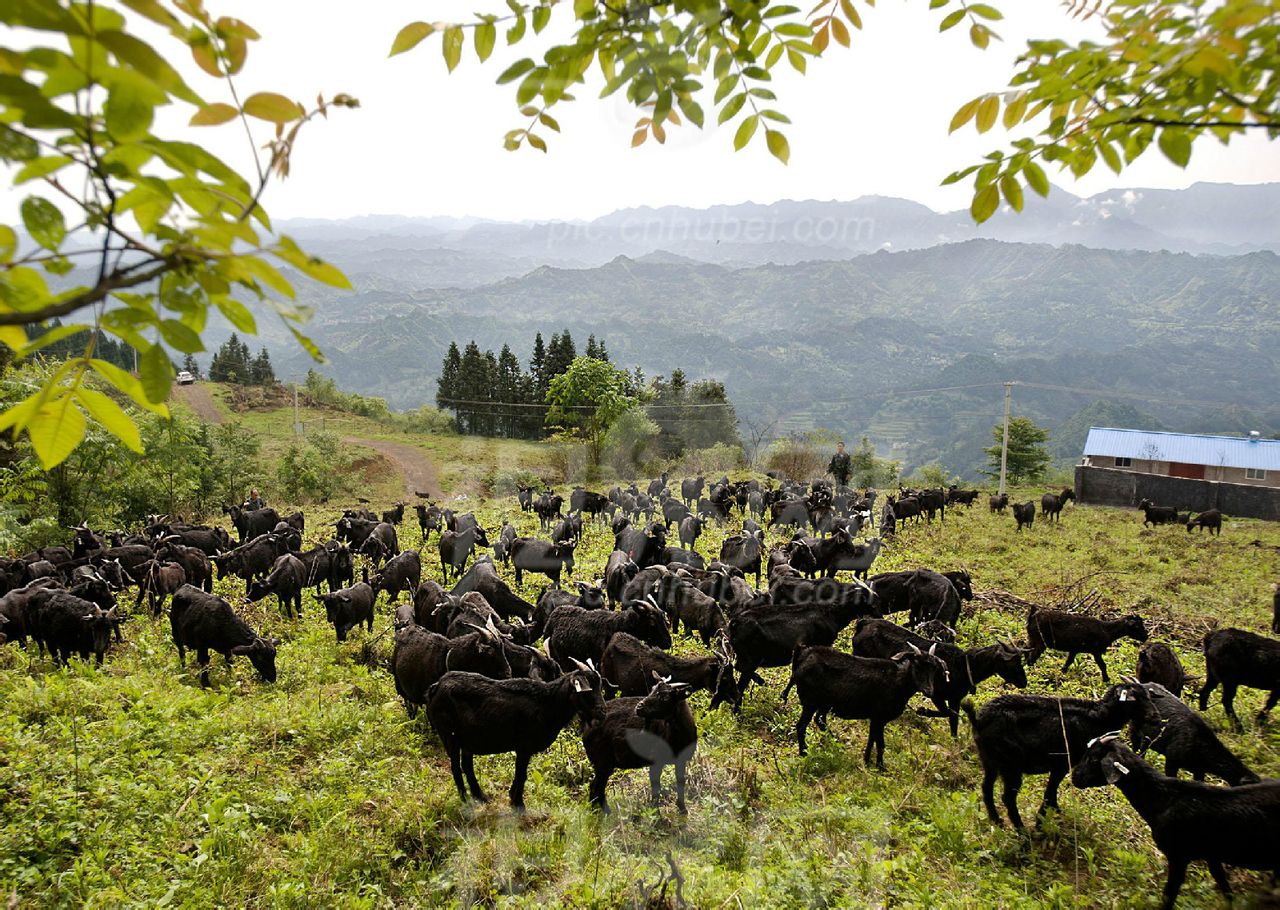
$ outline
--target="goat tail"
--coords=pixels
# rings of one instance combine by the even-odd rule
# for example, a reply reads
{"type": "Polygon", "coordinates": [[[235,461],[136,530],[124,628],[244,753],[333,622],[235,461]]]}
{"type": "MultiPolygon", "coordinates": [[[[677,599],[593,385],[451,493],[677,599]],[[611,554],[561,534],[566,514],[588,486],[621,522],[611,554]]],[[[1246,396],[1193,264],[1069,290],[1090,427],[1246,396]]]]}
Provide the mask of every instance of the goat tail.
{"type": "Polygon", "coordinates": [[[971,726],[976,730],[977,719],[973,701],[971,697],[965,697],[960,704],[961,709],[967,717],[971,726]]]}

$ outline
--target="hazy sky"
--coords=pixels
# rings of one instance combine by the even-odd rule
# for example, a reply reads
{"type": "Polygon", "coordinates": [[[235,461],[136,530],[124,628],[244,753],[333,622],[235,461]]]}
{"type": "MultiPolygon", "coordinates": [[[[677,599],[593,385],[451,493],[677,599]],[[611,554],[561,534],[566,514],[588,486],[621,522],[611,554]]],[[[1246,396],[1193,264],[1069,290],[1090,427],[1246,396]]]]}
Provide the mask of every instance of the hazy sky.
{"type": "MultiPolygon", "coordinates": [[[[953,110],[978,93],[1004,87],[1027,37],[1080,34],[1089,27],[1070,21],[1056,0],[1022,0],[999,4],[1009,18],[997,25],[1005,40],[983,53],[970,46],[963,26],[941,36],[924,0],[861,7],[865,26],[849,51],[833,46],[823,60],[811,63],[807,78],[787,73],[775,82],[780,107],[790,115],[791,164],[783,167],[760,146],[734,154],[731,129],[672,129],[666,146],[629,147],[635,112],[616,99],[597,99],[598,85],[555,112],[564,133],[549,135],[550,153],[502,150],[502,135],[523,122],[514,106],[513,87],[493,83],[510,60],[533,53],[533,42],[499,51],[482,67],[468,45],[462,64],[451,76],[445,71],[437,35],[409,54],[388,60],[390,42],[400,26],[415,19],[460,20],[481,6],[471,3],[331,0],[208,1],[212,12],[240,16],[261,32],[240,82],[242,94],[269,88],[302,99],[344,91],[359,97],[362,109],[342,112],[303,131],[290,179],[271,188],[264,202],[274,217],[342,217],[371,213],[470,215],[509,219],[582,218],[636,205],[707,205],[788,198],[849,199],[868,194],[903,196],[943,209],[967,206],[966,187],[939,188],[942,177],[1008,141],[1004,132],[946,134],[953,110]]],[[[1186,172],[1168,163],[1154,150],[1118,179],[1101,165],[1081,184],[1053,177],[1084,195],[1115,186],[1179,187],[1199,180],[1244,183],[1280,180],[1280,148],[1256,137],[1229,147],[1200,144],[1186,172]]],[[[247,142],[237,124],[189,132],[248,174],[247,142]]],[[[195,72],[191,81],[210,101],[225,98],[215,81],[195,72]]],[[[3,208],[11,212],[20,196],[12,193],[3,208]]],[[[505,5],[491,2],[482,8],[503,11],[505,5]]]]}

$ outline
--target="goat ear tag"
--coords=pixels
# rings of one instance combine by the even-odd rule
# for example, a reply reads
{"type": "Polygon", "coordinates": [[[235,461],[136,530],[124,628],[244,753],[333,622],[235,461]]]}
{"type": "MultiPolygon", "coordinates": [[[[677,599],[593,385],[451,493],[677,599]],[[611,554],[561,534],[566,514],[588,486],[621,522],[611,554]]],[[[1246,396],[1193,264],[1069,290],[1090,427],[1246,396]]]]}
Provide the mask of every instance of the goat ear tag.
{"type": "Polygon", "coordinates": [[[579,678],[575,678],[573,682],[574,688],[576,692],[581,693],[589,690],[589,686],[585,682],[579,678]]]}
{"type": "Polygon", "coordinates": [[[1112,762],[1116,770],[1125,775],[1129,775],[1130,771],[1127,767],[1118,762],[1112,762]]]}
{"type": "Polygon", "coordinates": [[[1128,694],[1126,691],[1122,691],[1119,695],[1118,701],[1124,702],[1128,700],[1128,694]]]}

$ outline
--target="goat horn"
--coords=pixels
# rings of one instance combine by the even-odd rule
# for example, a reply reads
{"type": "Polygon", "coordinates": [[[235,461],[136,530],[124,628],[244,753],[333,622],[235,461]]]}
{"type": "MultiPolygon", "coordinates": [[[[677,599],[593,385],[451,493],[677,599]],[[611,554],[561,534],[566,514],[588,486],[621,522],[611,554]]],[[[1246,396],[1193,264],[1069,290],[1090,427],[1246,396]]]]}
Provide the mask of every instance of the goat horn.
{"type": "Polygon", "coordinates": [[[579,661],[575,658],[570,657],[569,660],[580,670],[584,672],[591,672],[591,667],[579,661]]]}

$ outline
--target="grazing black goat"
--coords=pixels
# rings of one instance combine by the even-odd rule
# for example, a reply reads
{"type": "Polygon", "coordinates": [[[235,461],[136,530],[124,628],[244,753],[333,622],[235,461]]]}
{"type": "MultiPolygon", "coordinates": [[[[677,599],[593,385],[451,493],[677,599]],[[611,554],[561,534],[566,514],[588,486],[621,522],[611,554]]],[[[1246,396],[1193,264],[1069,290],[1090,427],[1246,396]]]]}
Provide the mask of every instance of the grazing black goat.
{"type": "Polygon", "coordinates": [[[607,607],[604,590],[584,582],[577,582],[577,593],[558,588],[548,588],[541,593],[534,608],[529,631],[529,640],[533,641],[543,637],[547,620],[557,607],[567,605],[576,606],[586,610],[603,609],[607,607]]]}
{"type": "Polygon", "coordinates": [[[644,642],[629,633],[621,632],[613,635],[602,657],[601,672],[603,678],[624,696],[637,696],[647,693],[655,676],[690,685],[692,691],[704,690],[711,693],[711,709],[733,700],[734,692],[731,660],[721,639],[712,655],[700,657],[678,657],[644,642]]]}
{"type": "Polygon", "coordinates": [[[803,710],[796,726],[799,754],[807,754],[806,732],[809,722],[815,719],[819,729],[826,730],[828,713],[846,719],[869,719],[869,733],[863,757],[865,764],[870,765],[872,748],[876,749],[876,767],[883,771],[884,729],[887,723],[901,716],[911,696],[919,692],[931,697],[936,687],[944,685],[948,674],[946,664],[934,654],[934,647],[925,652],[913,645],[887,659],[854,656],[825,646],[796,647],[790,678],[783,694],[783,702],[794,685],[803,710]]]}
{"type": "Polygon", "coordinates": [[[1030,527],[1033,525],[1035,516],[1035,504],[1033,500],[1028,502],[1019,504],[1013,504],[1012,509],[1013,516],[1016,522],[1016,531],[1021,531],[1024,526],[1030,527]]]}
{"type": "Polygon", "coordinates": [[[1273,780],[1232,788],[1221,788],[1194,781],[1181,781],[1159,774],[1114,736],[1103,736],[1089,743],[1072,772],[1072,783],[1080,789],[1114,784],[1149,825],[1157,848],[1167,857],[1168,875],[1163,891],[1163,908],[1173,908],[1190,862],[1204,859],[1219,889],[1228,900],[1233,896],[1224,864],[1276,873],[1280,864],[1280,781],[1273,780]]]}
{"type": "Polygon", "coordinates": [[[1110,682],[1103,655],[1104,651],[1120,638],[1128,637],[1140,642],[1146,642],[1148,635],[1143,618],[1134,613],[1115,620],[1108,620],[1033,607],[1026,622],[1028,640],[1027,665],[1034,664],[1045,650],[1050,649],[1067,652],[1068,656],[1062,668],[1064,672],[1070,667],[1077,655],[1082,653],[1091,655],[1101,670],[1103,681],[1110,682]]]}
{"type": "Polygon", "coordinates": [[[523,572],[536,572],[547,576],[555,586],[559,588],[562,570],[572,576],[575,560],[576,538],[563,542],[552,542],[526,537],[519,537],[511,543],[510,558],[515,567],[516,585],[523,585],[523,572]]]}
{"type": "Polygon", "coordinates": [[[651,601],[636,600],[626,603],[621,611],[588,610],[572,606],[557,607],[548,618],[545,630],[549,653],[562,666],[575,659],[600,661],[611,638],[618,632],[627,632],[654,646],[667,649],[672,645],[668,620],[665,613],[651,601]]]}
{"type": "Polygon", "coordinates": [[[368,582],[366,569],[365,580],[349,588],[341,589],[335,592],[319,595],[319,599],[325,608],[327,621],[334,626],[337,642],[345,641],[349,632],[364,622],[371,633],[373,629],[376,592],[368,582]]]}
{"type": "MultiPolygon", "coordinates": [[[[860,590],[833,603],[825,600],[781,607],[767,602],[758,606],[749,606],[738,611],[729,621],[729,640],[739,674],[733,709],[740,712],[744,694],[759,668],[784,666],[792,662],[796,649],[801,646],[831,646],[842,630],[858,617],[879,614],[875,593],[859,583],[860,590]]],[[[820,584],[839,585],[829,579],[820,584]]]]}
{"type": "Polygon", "coordinates": [[[506,620],[518,619],[525,621],[529,619],[535,607],[516,594],[498,574],[493,561],[486,556],[477,559],[468,572],[452,589],[453,595],[462,595],[473,591],[479,593],[499,616],[506,620]]]}
{"type": "Polygon", "coordinates": [[[989,508],[992,513],[1001,513],[1009,506],[1009,497],[1007,493],[989,496],[989,508]]]}
{"type": "Polygon", "coordinates": [[[1151,749],[1166,757],[1165,774],[1176,778],[1181,768],[1190,771],[1194,779],[1202,781],[1207,773],[1213,774],[1233,786],[1256,782],[1260,779],[1221,742],[1205,720],[1166,688],[1158,683],[1144,683],[1150,698],[1150,705],[1144,705],[1143,715],[1134,721],[1130,729],[1130,741],[1140,755],[1151,749]]]}
{"type": "Polygon", "coordinates": [[[996,676],[1019,688],[1025,688],[1027,683],[1021,650],[1006,642],[966,650],[950,643],[933,641],[884,619],[864,618],[857,621],[851,648],[856,655],[887,659],[911,646],[932,651],[947,665],[949,675],[946,681],[935,685],[929,696],[938,711],[930,716],[948,717],[952,737],[958,736],[960,701],[975,692],[979,683],[996,676]]]}
{"type": "Polygon", "coordinates": [[[263,580],[250,582],[247,598],[250,602],[255,602],[271,594],[276,594],[281,608],[290,619],[294,613],[300,618],[302,614],[302,594],[307,582],[307,572],[305,564],[296,556],[290,553],[286,553],[275,560],[271,570],[263,580]]]}
{"type": "Polygon", "coordinates": [[[447,530],[441,533],[438,543],[443,579],[448,583],[451,571],[456,577],[461,575],[463,568],[477,546],[491,546],[483,528],[474,527],[458,532],[447,530]]]}
{"type": "Polygon", "coordinates": [[[1044,519],[1050,521],[1058,521],[1062,510],[1067,502],[1075,499],[1074,490],[1065,487],[1060,493],[1045,493],[1041,499],[1041,514],[1044,519]]]}
{"type": "Polygon", "coordinates": [[[1143,645],[1139,652],[1136,667],[1136,678],[1140,683],[1158,683],[1179,699],[1188,680],[1187,675],[1176,653],[1170,646],[1162,642],[1149,641],[1143,645]]]}
{"type": "Polygon", "coordinates": [[[1144,514],[1143,526],[1153,526],[1161,524],[1178,523],[1179,516],[1176,508],[1171,507],[1157,506],[1148,499],[1143,499],[1137,506],[1144,514]]]}
{"type": "Polygon", "coordinates": [[[209,686],[208,665],[211,651],[222,653],[229,667],[232,655],[245,656],[265,682],[272,683],[277,679],[275,660],[279,639],[261,637],[234,611],[226,600],[204,592],[191,585],[185,585],[173,595],[170,610],[170,617],[173,639],[179,653],[180,666],[184,666],[186,649],[196,649],[200,672],[200,683],[205,687],[209,686]]]}
{"type": "Polygon", "coordinates": [[[1257,717],[1257,723],[1263,723],[1268,713],[1280,700],[1280,642],[1241,629],[1230,628],[1211,631],[1203,639],[1206,667],[1206,681],[1199,694],[1199,707],[1202,712],[1206,710],[1209,696],[1220,682],[1223,687],[1223,707],[1237,733],[1244,728],[1235,713],[1233,703],[1237,689],[1241,686],[1269,691],[1269,696],[1257,717]]]}
{"type": "Polygon", "coordinates": [[[1194,518],[1188,516],[1186,523],[1188,534],[1194,529],[1208,529],[1211,535],[1220,536],[1223,516],[1219,509],[1211,509],[1200,513],[1194,518]]]}
{"type": "Polygon", "coordinates": [[[1100,700],[1026,695],[1003,695],[987,703],[976,714],[969,698],[961,704],[973,727],[976,747],[984,772],[982,795],[990,820],[999,826],[1002,822],[994,802],[994,785],[998,776],[1003,782],[1002,800],[1014,827],[1024,827],[1016,802],[1024,775],[1048,774],[1045,795],[1037,815],[1058,808],[1057,791],[1075,759],[1082,755],[1089,740],[1120,728],[1142,715],[1149,697],[1145,688],[1138,683],[1124,683],[1111,686],[1100,700]]]}
{"type": "Polygon", "coordinates": [[[394,602],[403,591],[411,596],[420,584],[422,571],[420,558],[418,552],[410,549],[403,551],[389,560],[371,576],[370,584],[374,592],[375,600],[380,592],[386,591],[390,602],[394,602]]]}
{"type": "Polygon", "coordinates": [[[491,626],[451,639],[413,624],[396,628],[391,664],[391,669],[397,692],[405,703],[409,716],[414,718],[419,707],[426,704],[428,690],[450,670],[474,672],[495,679],[509,678],[512,674],[502,639],[491,626]]]}
{"type": "Polygon", "coordinates": [[[609,556],[606,563],[604,576],[605,580],[605,586],[610,607],[615,606],[622,600],[623,590],[639,571],[639,567],[626,553],[615,549],[609,556]]]}
{"type": "Polygon", "coordinates": [[[603,716],[604,708],[601,677],[593,667],[575,662],[576,668],[553,682],[518,679],[494,680],[474,673],[448,672],[428,691],[426,711],[449,756],[454,781],[460,797],[467,800],[463,774],[474,800],[487,800],[475,776],[474,756],[515,752],[515,774],[509,792],[512,807],[521,813],[524,809],[524,788],[531,756],[547,749],[576,715],[586,724],[603,716]]]}
{"type": "Polygon", "coordinates": [[[660,803],[662,770],[668,765],[675,766],[676,806],[681,815],[686,813],[685,792],[686,768],[696,749],[697,726],[686,700],[693,689],[686,684],[659,678],[648,694],[642,697],[624,697],[606,703],[603,716],[583,725],[583,745],[594,772],[589,791],[591,803],[604,813],[610,812],[606,794],[608,781],[614,770],[648,767],[651,787],[651,803],[656,807],[660,803]]]}

